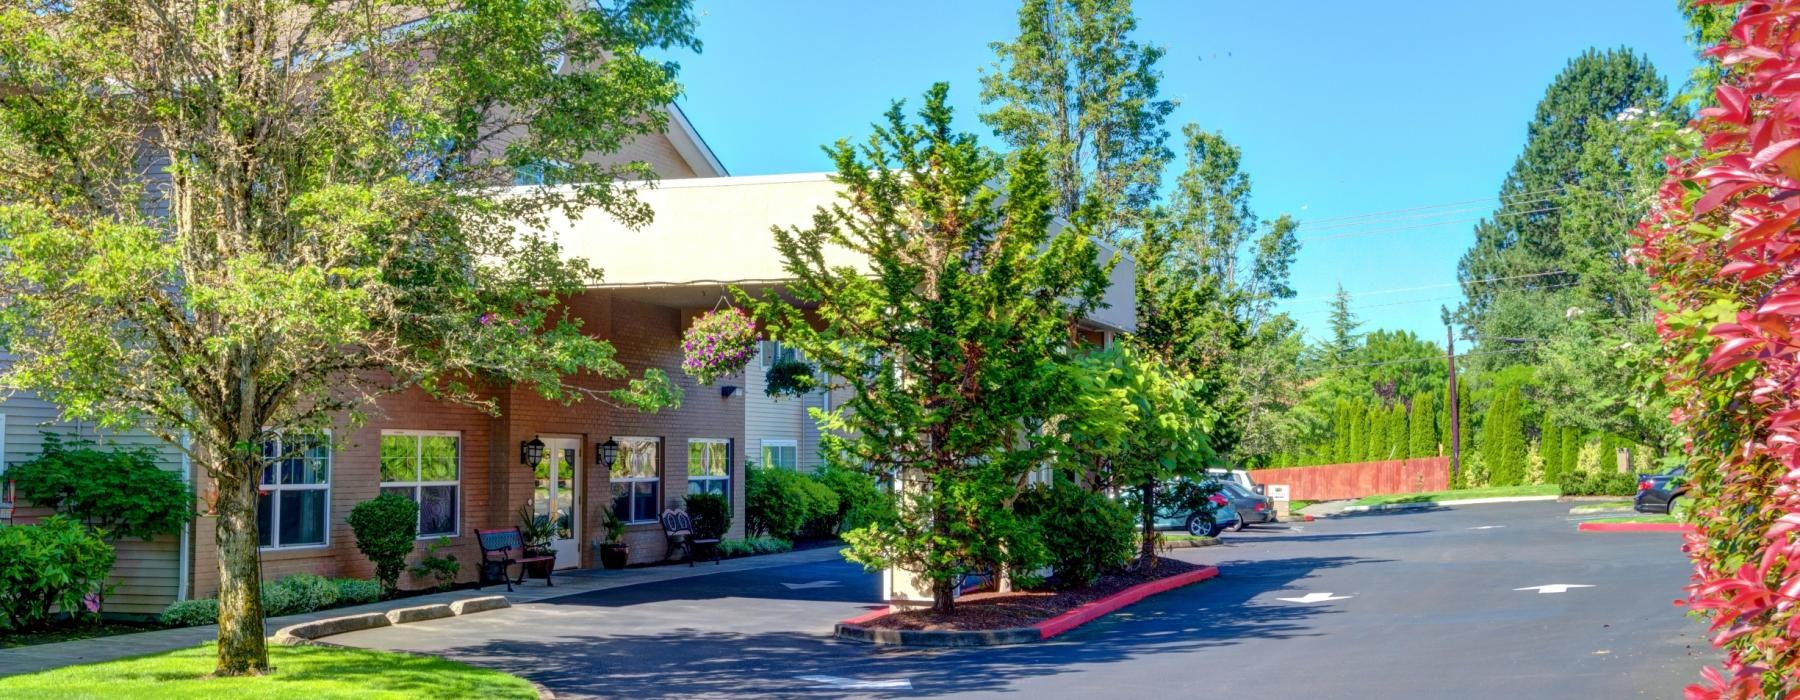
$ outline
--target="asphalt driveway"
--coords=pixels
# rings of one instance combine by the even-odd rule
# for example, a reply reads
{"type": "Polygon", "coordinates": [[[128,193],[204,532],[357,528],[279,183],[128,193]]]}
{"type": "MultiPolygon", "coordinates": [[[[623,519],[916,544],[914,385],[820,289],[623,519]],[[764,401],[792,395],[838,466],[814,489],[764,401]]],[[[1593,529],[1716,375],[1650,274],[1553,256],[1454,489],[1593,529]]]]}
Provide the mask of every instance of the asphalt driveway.
{"type": "Polygon", "coordinates": [[[1299,698],[1678,698],[1702,665],[1714,659],[1700,626],[1672,605],[1688,575],[1676,535],[1577,533],[1564,504],[1539,502],[1336,519],[1228,535],[1229,546],[1177,551],[1176,557],[1223,568],[1215,580],[1154,597],[1046,644],[975,650],[895,650],[830,639],[833,622],[860,613],[877,594],[877,578],[848,563],[828,562],[728,573],[588,593],[483,614],[333,636],[332,642],[444,655],[521,674],[570,697],[860,696],[1211,697],[1254,695],[1299,698]]]}

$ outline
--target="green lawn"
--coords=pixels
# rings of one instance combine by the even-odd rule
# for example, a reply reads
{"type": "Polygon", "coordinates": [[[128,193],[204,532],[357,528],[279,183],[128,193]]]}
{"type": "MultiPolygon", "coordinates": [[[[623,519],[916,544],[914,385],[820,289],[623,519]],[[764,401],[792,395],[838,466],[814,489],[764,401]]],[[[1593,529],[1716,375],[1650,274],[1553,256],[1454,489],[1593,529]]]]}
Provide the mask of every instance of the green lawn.
{"type": "Polygon", "coordinates": [[[196,647],[106,662],[68,667],[0,679],[0,697],[34,698],[38,700],[85,698],[120,700],[143,698],[342,698],[346,699],[448,697],[535,699],[537,694],[532,684],[511,675],[436,658],[357,649],[271,645],[269,649],[274,672],[266,676],[221,678],[210,676],[216,664],[214,645],[210,643],[196,647]]]}
{"type": "Polygon", "coordinates": [[[1467,499],[1521,496],[1556,496],[1560,494],[1559,486],[1552,485],[1490,487],[1422,493],[1378,495],[1359,499],[1352,505],[1377,505],[1430,502],[1467,499]]]}
{"type": "Polygon", "coordinates": [[[1582,504],[1571,508],[1570,514],[1585,514],[1607,512],[1632,509],[1634,503],[1629,500],[1582,504]]]}

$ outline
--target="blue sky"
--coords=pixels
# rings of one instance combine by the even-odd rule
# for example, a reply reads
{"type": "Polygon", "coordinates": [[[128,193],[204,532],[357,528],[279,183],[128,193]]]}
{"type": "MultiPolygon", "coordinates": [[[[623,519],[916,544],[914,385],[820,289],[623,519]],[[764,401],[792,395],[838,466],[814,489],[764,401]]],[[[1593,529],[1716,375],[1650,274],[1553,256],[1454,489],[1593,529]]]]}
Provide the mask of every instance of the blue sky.
{"type": "MultiPolygon", "coordinates": [[[[1480,3],[1415,0],[1300,0],[1292,3],[1138,0],[1139,40],[1165,46],[1163,93],[1180,101],[1170,131],[1189,121],[1222,133],[1244,150],[1256,208],[1266,219],[1285,212],[1302,219],[1302,249],[1293,272],[1297,298],[1285,306],[1308,329],[1323,328],[1325,299],[1342,283],[1368,328],[1401,328],[1441,341],[1438,306],[1456,304],[1455,265],[1472,240],[1473,219],[1493,209],[1495,194],[1525,137],[1525,128],[1544,89],[1570,58],[1589,47],[1627,47],[1646,55],[1676,87],[1695,63],[1674,0],[1514,0],[1480,3]],[[1369,219],[1340,218],[1436,206],[1369,219]]],[[[847,137],[859,140],[894,98],[916,99],[933,81],[949,81],[961,128],[994,140],[979,121],[979,75],[993,63],[989,44],[1016,34],[1016,3],[1000,0],[849,2],[820,0],[697,0],[703,53],[672,56],[682,64],[683,109],[733,175],[829,170],[819,146],[847,137]]]]}

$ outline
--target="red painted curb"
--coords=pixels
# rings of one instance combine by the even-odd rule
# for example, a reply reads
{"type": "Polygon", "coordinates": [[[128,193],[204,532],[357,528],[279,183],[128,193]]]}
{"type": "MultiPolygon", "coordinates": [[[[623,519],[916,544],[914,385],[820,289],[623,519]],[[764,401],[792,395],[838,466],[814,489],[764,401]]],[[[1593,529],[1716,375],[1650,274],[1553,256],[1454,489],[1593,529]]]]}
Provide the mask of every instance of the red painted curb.
{"type": "Polygon", "coordinates": [[[1032,625],[1039,630],[1041,639],[1048,639],[1066,632],[1088,622],[1137,602],[1152,595],[1219,576],[1219,569],[1209,566],[1181,574],[1137,585],[1101,599],[1089,602],[1050,619],[1032,625]]]}
{"type": "Polygon", "coordinates": [[[875,606],[870,612],[848,619],[842,620],[839,624],[851,625],[856,626],[890,614],[888,606],[883,605],[881,606],[875,606]]]}
{"type": "Polygon", "coordinates": [[[1578,526],[1578,531],[1599,532],[1694,532],[1694,526],[1684,523],[1665,523],[1649,522],[1613,523],[1593,522],[1581,522],[1578,526]]]}
{"type": "Polygon", "coordinates": [[[1314,516],[1310,515],[1304,515],[1304,522],[1314,522],[1314,516]]]}

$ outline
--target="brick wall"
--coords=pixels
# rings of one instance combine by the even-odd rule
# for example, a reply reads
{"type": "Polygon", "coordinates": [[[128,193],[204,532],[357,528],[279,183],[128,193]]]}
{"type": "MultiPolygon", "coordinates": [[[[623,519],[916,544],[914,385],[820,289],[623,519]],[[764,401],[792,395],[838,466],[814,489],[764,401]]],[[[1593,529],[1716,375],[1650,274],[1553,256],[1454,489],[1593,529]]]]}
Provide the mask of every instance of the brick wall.
{"type": "MultiPolygon", "coordinates": [[[[591,398],[568,405],[543,399],[528,387],[504,389],[495,397],[500,415],[491,417],[474,408],[437,401],[416,390],[381,399],[367,424],[350,433],[347,443],[333,451],[328,544],[322,547],[262,551],[262,568],[265,581],[304,571],[329,576],[373,577],[373,567],[357,549],[346,519],[353,505],[379,495],[379,439],[382,429],[459,431],[462,440],[461,521],[450,551],[463,565],[459,581],[475,580],[480,553],[470,532],[474,529],[516,526],[516,511],[534,493],[533,471],[520,464],[519,445],[535,436],[573,438],[579,440],[579,566],[599,566],[589,544],[601,535],[600,514],[610,506],[609,477],[594,461],[595,446],[613,436],[653,436],[664,438],[661,493],[665,505],[679,506],[687,488],[686,441],[690,438],[726,438],[734,441],[731,490],[734,515],[729,537],[743,536],[743,394],[723,399],[716,387],[701,387],[680,372],[679,336],[684,313],[678,309],[612,298],[608,292],[592,292],[570,301],[570,307],[584,321],[584,332],[610,341],[634,377],[648,367],[660,367],[684,389],[682,408],[647,415],[591,398]]],[[[193,591],[199,598],[217,594],[217,567],[214,519],[200,517],[193,536],[193,591]]],[[[653,562],[667,555],[659,524],[634,525],[628,535],[633,563],[653,562]]],[[[598,390],[616,388],[620,381],[580,375],[567,383],[598,390]]],[[[430,584],[404,575],[401,586],[416,589],[430,584]]],[[[428,542],[422,540],[409,562],[416,562],[428,542]]],[[[204,493],[208,485],[202,476],[196,488],[204,493]]]]}
{"type": "Polygon", "coordinates": [[[1285,484],[1289,486],[1291,500],[1329,500],[1359,498],[1372,495],[1440,491],[1449,488],[1449,456],[1414,459],[1257,470],[1251,474],[1258,484],[1285,484]]]}

